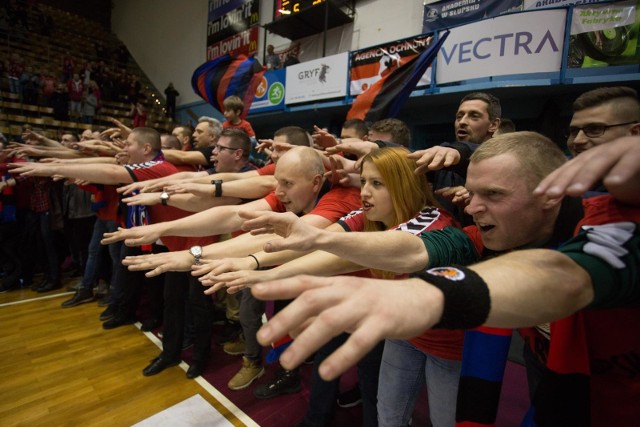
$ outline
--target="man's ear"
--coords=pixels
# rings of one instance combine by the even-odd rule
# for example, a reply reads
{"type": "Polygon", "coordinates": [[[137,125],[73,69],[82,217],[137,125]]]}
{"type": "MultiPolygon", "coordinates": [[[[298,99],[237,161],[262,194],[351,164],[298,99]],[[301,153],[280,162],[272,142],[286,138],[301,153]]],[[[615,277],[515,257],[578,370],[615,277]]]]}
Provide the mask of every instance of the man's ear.
{"type": "Polygon", "coordinates": [[[541,196],[546,198],[545,199],[543,205],[543,209],[548,210],[548,209],[552,209],[558,206],[562,201],[564,196],[559,197],[551,198],[545,195],[546,196],[541,196]]]}
{"type": "Polygon", "coordinates": [[[630,128],[629,133],[630,135],[635,136],[640,135],[640,123],[636,123],[630,128]]]}
{"type": "Polygon", "coordinates": [[[499,118],[495,118],[492,122],[488,130],[491,134],[494,134],[498,129],[500,125],[501,121],[501,119],[499,118]]]}
{"type": "Polygon", "coordinates": [[[319,192],[322,186],[324,177],[322,176],[324,175],[315,175],[312,182],[313,182],[313,190],[319,192]]]}

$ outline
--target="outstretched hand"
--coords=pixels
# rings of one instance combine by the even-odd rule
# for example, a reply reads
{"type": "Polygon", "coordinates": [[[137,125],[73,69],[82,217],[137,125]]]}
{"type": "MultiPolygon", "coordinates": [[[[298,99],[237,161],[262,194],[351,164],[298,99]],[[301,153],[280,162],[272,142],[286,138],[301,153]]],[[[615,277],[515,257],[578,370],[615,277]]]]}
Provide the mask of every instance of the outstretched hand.
{"type": "Polygon", "coordinates": [[[412,279],[399,281],[361,278],[350,276],[339,276],[324,278],[309,276],[298,276],[293,278],[257,284],[252,287],[252,294],[260,300],[295,299],[259,330],[257,337],[260,344],[267,345],[288,334],[296,338],[280,357],[280,362],[285,369],[292,369],[301,364],[306,358],[332,338],[343,332],[351,332],[350,338],[319,366],[319,375],[326,380],[335,379],[368,353],[382,339],[406,339],[420,334],[434,325],[441,317],[444,297],[439,290],[418,279],[412,279]]]}
{"type": "Polygon", "coordinates": [[[242,230],[250,231],[253,235],[274,233],[286,239],[277,239],[267,242],[263,248],[265,252],[275,252],[289,249],[290,250],[305,251],[313,249],[315,241],[322,231],[315,227],[304,222],[294,214],[290,212],[282,213],[277,213],[269,211],[240,211],[239,216],[247,220],[242,225],[242,230]]]}
{"type": "Polygon", "coordinates": [[[456,150],[449,147],[435,146],[428,149],[416,151],[407,155],[408,158],[416,160],[418,166],[415,170],[415,174],[423,174],[428,172],[442,169],[456,164],[460,162],[460,153],[456,150]]]}

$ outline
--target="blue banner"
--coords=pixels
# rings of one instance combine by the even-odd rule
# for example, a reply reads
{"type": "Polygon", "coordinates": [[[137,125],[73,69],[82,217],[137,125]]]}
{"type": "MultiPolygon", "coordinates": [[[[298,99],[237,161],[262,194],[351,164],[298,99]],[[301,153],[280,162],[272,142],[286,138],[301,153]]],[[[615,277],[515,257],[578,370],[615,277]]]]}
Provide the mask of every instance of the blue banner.
{"type": "Polygon", "coordinates": [[[286,73],[284,68],[265,72],[257,88],[255,97],[250,109],[250,113],[260,113],[268,111],[280,110],[284,109],[286,73]]]}
{"type": "Polygon", "coordinates": [[[446,0],[433,3],[424,6],[423,23],[422,33],[432,32],[438,30],[497,16],[504,13],[518,11],[522,10],[523,0],[494,0],[490,1],[484,0],[446,0]]]}

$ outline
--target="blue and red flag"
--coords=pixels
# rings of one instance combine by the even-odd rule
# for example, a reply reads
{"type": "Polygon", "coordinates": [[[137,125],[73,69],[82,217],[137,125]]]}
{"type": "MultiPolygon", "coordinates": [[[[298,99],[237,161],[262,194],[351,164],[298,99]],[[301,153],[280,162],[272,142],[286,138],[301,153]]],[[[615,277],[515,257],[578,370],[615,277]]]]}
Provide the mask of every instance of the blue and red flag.
{"type": "Polygon", "coordinates": [[[361,119],[369,122],[373,122],[386,118],[391,118],[396,116],[430,65],[436,57],[440,48],[448,36],[449,30],[440,35],[439,39],[424,51],[379,80],[355,99],[347,115],[347,119],[361,119]]]}
{"type": "Polygon", "coordinates": [[[225,98],[235,95],[241,98],[244,103],[242,118],[245,118],[253,101],[256,90],[266,69],[254,58],[249,58],[244,55],[232,55],[226,54],[203,64],[194,71],[191,81],[193,90],[207,102],[220,112],[224,112],[223,103],[225,98]]]}

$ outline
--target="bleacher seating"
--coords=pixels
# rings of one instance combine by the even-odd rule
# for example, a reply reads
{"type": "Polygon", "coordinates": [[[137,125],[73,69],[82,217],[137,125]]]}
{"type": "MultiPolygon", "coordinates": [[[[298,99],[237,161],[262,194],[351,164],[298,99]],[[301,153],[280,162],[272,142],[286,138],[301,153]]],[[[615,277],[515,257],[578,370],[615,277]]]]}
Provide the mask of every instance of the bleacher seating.
{"type": "MultiPolygon", "coordinates": [[[[38,74],[49,69],[59,81],[63,58],[71,56],[78,65],[90,61],[98,62],[102,60],[96,56],[95,44],[99,43],[114,50],[123,44],[115,36],[99,25],[79,16],[41,3],[40,10],[51,17],[54,24],[53,30],[48,37],[33,31],[11,30],[7,32],[0,31],[0,57],[9,59],[13,53],[18,53],[38,74]]],[[[8,76],[1,76],[0,87],[0,131],[8,137],[21,135],[24,124],[55,137],[62,131],[80,131],[88,126],[79,123],[54,120],[53,109],[47,106],[22,103],[18,94],[10,93],[8,76]]],[[[159,91],[152,85],[148,78],[131,57],[125,63],[114,60],[104,62],[111,69],[119,69],[138,76],[141,84],[141,93],[147,97],[144,103],[148,112],[147,125],[161,132],[169,132],[173,126],[171,120],[164,117],[163,106],[154,100],[162,98],[159,91]]],[[[132,120],[129,114],[130,104],[120,101],[101,100],[101,108],[97,111],[93,127],[100,128],[112,127],[109,117],[113,117],[130,126],[132,120]]],[[[30,15],[29,25],[36,25],[30,15]]]]}

